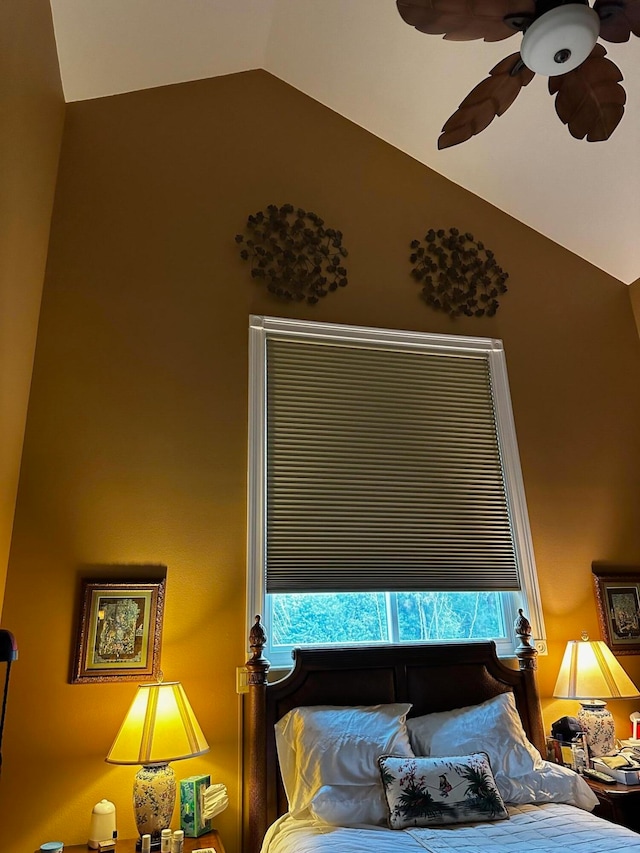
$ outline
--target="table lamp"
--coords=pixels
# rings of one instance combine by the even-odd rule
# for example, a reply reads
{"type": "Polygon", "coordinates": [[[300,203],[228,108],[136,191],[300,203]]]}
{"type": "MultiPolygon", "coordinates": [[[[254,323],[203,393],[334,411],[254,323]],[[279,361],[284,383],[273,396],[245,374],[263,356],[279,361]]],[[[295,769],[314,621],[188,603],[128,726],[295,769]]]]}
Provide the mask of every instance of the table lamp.
{"type": "MultiPolygon", "coordinates": [[[[160,682],[140,685],[122,725],[106,758],[107,762],[117,764],[142,764],[134,780],[133,801],[136,824],[140,837],[145,834],[151,835],[151,850],[160,850],[161,831],[170,827],[176,796],[176,778],[170,762],[200,755],[210,750],[180,682],[160,682]]],[[[138,838],[137,850],[142,845],[138,838]]]]}
{"type": "Polygon", "coordinates": [[[604,641],[590,641],[587,634],[583,632],[581,641],[568,641],[553,694],[555,698],[577,699],[581,705],[577,718],[585,734],[591,757],[603,755],[612,751],[615,745],[614,718],[606,707],[606,699],[637,698],[640,693],[604,641]]]}

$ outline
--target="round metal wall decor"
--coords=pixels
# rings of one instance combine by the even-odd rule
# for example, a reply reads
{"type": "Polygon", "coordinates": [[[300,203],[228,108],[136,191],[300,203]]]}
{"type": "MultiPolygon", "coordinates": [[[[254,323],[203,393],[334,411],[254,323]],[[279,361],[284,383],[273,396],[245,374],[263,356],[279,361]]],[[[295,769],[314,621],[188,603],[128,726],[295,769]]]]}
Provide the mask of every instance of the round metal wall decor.
{"type": "Polygon", "coordinates": [[[451,228],[447,231],[430,229],[422,240],[413,240],[410,245],[412,250],[410,260],[413,265],[412,276],[422,284],[422,297],[430,307],[446,312],[452,317],[463,315],[471,317],[494,316],[499,308],[498,297],[507,292],[506,282],[509,275],[497,264],[493,252],[485,247],[482,242],[476,242],[470,232],[462,233],[456,228],[451,228]]]}
{"type": "Polygon", "coordinates": [[[348,253],[342,245],[342,232],[326,226],[323,219],[314,213],[286,204],[279,207],[271,203],[266,209],[248,217],[245,233],[236,235],[236,242],[241,246],[240,257],[251,262],[251,276],[265,283],[268,291],[282,300],[304,301],[313,305],[329,293],[347,285],[347,271],[342,262],[348,253]]]}

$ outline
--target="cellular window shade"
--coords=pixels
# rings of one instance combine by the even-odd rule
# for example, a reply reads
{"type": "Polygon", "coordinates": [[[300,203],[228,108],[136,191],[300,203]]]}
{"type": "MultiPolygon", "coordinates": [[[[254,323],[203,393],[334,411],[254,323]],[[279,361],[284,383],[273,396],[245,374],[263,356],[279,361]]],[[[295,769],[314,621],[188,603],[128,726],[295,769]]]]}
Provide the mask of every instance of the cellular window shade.
{"type": "Polygon", "coordinates": [[[519,590],[520,586],[496,425],[488,357],[330,344],[271,337],[267,342],[266,545],[266,592],[519,590]]]}

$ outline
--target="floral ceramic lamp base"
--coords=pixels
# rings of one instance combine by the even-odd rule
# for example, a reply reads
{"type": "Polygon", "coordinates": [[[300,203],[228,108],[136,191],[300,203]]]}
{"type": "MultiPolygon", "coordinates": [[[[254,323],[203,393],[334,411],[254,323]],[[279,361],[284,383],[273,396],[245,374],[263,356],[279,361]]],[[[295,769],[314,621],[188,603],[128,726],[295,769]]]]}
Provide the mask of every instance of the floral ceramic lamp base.
{"type": "MultiPolygon", "coordinates": [[[[143,765],[138,771],[135,778],[133,796],[133,801],[136,824],[140,837],[145,834],[151,835],[151,850],[159,850],[161,833],[163,829],[170,827],[176,799],[176,775],[168,763],[163,764],[143,765]]],[[[140,850],[140,838],[136,848],[140,850]]]]}
{"type": "Polygon", "coordinates": [[[606,707],[606,703],[601,700],[581,701],[581,707],[577,717],[582,729],[586,734],[587,743],[591,757],[604,755],[612,751],[615,745],[614,719],[611,713],[606,707]]]}

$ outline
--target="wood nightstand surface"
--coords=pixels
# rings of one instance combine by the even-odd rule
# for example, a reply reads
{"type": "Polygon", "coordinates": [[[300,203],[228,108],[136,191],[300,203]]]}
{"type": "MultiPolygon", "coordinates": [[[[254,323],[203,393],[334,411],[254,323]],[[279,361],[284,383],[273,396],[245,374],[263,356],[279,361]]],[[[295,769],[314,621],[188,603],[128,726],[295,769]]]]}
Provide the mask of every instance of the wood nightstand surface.
{"type": "Polygon", "coordinates": [[[584,778],[598,798],[599,803],[595,808],[593,813],[612,822],[640,832],[640,785],[624,785],[620,783],[605,783],[585,777],[584,778]]]}
{"type": "MultiPolygon", "coordinates": [[[[189,853],[202,848],[213,847],[217,853],[226,853],[223,844],[217,831],[213,830],[197,838],[184,838],[184,853],[189,853]]],[[[113,848],[113,853],[136,853],[136,839],[118,839],[115,848],[113,848]]],[[[64,853],[86,853],[91,849],[85,844],[79,845],[64,846],[64,853]]]]}

